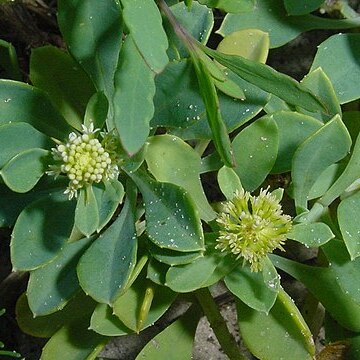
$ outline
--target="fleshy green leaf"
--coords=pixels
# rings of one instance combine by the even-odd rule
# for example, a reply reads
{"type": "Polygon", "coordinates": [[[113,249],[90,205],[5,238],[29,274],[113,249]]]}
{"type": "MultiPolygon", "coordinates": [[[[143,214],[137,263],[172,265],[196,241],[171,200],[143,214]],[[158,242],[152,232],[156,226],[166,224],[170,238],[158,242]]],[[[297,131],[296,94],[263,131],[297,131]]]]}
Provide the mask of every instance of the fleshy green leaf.
{"type": "Polygon", "coordinates": [[[225,12],[232,13],[246,12],[251,10],[253,9],[255,5],[255,1],[253,0],[199,0],[200,3],[212,8],[218,8],[225,11],[225,12]]]}
{"type": "Polygon", "coordinates": [[[44,174],[46,167],[46,159],[49,155],[49,151],[42,149],[35,149],[37,148],[23,151],[19,153],[6,163],[0,171],[0,175],[7,186],[13,191],[21,193],[25,193],[31,190],[44,174]]]}
{"type": "Polygon", "coordinates": [[[160,13],[154,1],[142,0],[120,0],[124,8],[123,13],[124,20],[139,51],[150,68],[150,69],[156,73],[160,73],[168,63],[168,58],[166,52],[168,46],[168,42],[166,34],[162,26],[162,21],[160,13]]]}
{"type": "Polygon", "coordinates": [[[111,307],[105,304],[99,303],[96,307],[92,315],[89,329],[94,331],[102,335],[109,336],[120,336],[128,334],[133,332],[125,326],[119,319],[118,317],[114,315],[111,307]]]}
{"type": "Polygon", "coordinates": [[[284,4],[287,12],[290,15],[301,15],[308,14],[313,11],[320,7],[323,3],[323,0],[307,0],[303,1],[293,0],[284,0],[284,4]]]}
{"type": "Polygon", "coordinates": [[[350,259],[348,251],[343,241],[337,240],[333,240],[329,242],[324,246],[322,248],[329,262],[329,268],[333,273],[338,284],[341,287],[342,291],[349,295],[356,303],[360,305],[360,295],[357,284],[358,280],[358,276],[360,269],[360,259],[350,259]]]}
{"type": "Polygon", "coordinates": [[[121,182],[115,179],[99,184],[93,185],[93,191],[96,198],[99,215],[99,223],[98,227],[95,231],[100,232],[104,228],[111,219],[120,203],[121,205],[124,195],[124,190],[123,186],[121,182]]]}
{"type": "MultiPolygon", "coordinates": [[[[257,6],[252,11],[236,14],[227,14],[218,33],[224,36],[229,33],[243,29],[256,28],[269,33],[271,42],[270,47],[272,48],[281,46],[294,39],[302,32],[314,29],[345,29],[359,26],[359,19],[351,19],[341,20],[325,18],[312,15],[290,16],[287,13],[282,0],[263,0],[257,2],[257,6]]],[[[296,1],[299,6],[304,6],[305,1],[301,1],[291,0],[296,1]]]]}
{"type": "MultiPolygon", "coordinates": [[[[147,280],[141,276],[135,282],[125,293],[116,300],[113,306],[114,313],[130,330],[137,331],[139,311],[144,298],[147,280]]],[[[154,285],[155,293],[148,316],[142,326],[142,329],[144,329],[152,324],[161,317],[170,306],[175,299],[177,294],[168,288],[166,287],[154,285]]]]}
{"type": "Polygon", "coordinates": [[[28,123],[38,130],[47,135],[61,140],[67,138],[72,129],[58,111],[54,108],[46,94],[40,90],[24,83],[7,80],[0,80],[0,124],[5,124],[15,122],[24,122],[28,123]]]}
{"type": "Polygon", "coordinates": [[[267,286],[264,281],[264,277],[262,272],[252,272],[248,265],[242,266],[240,265],[226,276],[224,280],[227,287],[233,294],[248,306],[258,311],[268,313],[275,302],[277,295],[278,289],[275,291],[267,286]]]}
{"type": "Polygon", "coordinates": [[[71,360],[95,359],[96,357],[107,343],[109,338],[96,333],[88,329],[88,319],[84,319],[86,320],[74,322],[68,325],[66,325],[56,332],[46,344],[43,349],[41,356],[41,360],[54,360],[73,359],[71,360]]]}
{"type": "Polygon", "coordinates": [[[147,225],[146,232],[150,239],[158,246],[176,251],[185,252],[191,252],[204,250],[204,241],[200,218],[195,208],[193,201],[185,190],[171,183],[163,183],[154,181],[142,173],[138,172],[131,175],[133,179],[139,188],[144,200],[146,221],[147,225]]]}
{"type": "Polygon", "coordinates": [[[12,234],[11,249],[11,258],[14,269],[19,270],[32,270],[51,261],[62,250],[72,231],[74,220],[75,203],[69,200],[63,195],[61,196],[47,197],[34,202],[24,209],[18,218],[12,234]]]}
{"type": "Polygon", "coordinates": [[[298,147],[301,145],[304,140],[321,128],[323,124],[319,121],[312,117],[295,112],[285,111],[281,111],[273,113],[272,115],[278,127],[279,142],[278,155],[271,173],[280,173],[292,170],[291,169],[293,156],[298,147]]]}
{"type": "Polygon", "coordinates": [[[236,301],[239,327],[244,342],[253,355],[261,359],[285,359],[289,357],[289,351],[291,351],[291,359],[298,360],[310,360],[314,358],[315,352],[315,348],[311,333],[300,312],[290,297],[286,294],[284,290],[280,289],[279,294],[275,303],[268,315],[266,313],[254,310],[247,306],[241,301],[236,301]]]}
{"type": "Polygon", "coordinates": [[[200,217],[206,221],[214,220],[215,213],[210,206],[205,196],[200,179],[200,175],[201,159],[197,152],[186,143],[178,137],[167,135],[150,137],[149,143],[145,157],[148,167],[150,171],[158,181],[172,183],[181,187],[188,191],[190,195],[199,209],[200,217]]]}
{"type": "Polygon", "coordinates": [[[99,236],[80,259],[77,270],[81,287],[91,296],[99,302],[110,304],[114,302],[115,300],[123,290],[128,280],[135,263],[136,259],[137,242],[134,221],[134,216],[129,201],[126,201],[124,206],[119,216],[115,222],[99,236]]]}
{"type": "Polygon", "coordinates": [[[308,247],[318,247],[326,243],[330,240],[335,236],[327,225],[323,223],[303,223],[301,224],[297,224],[293,226],[291,230],[287,235],[288,239],[295,240],[303,244],[308,247]]]}
{"type": "Polygon", "coordinates": [[[30,124],[22,122],[18,122],[14,123],[11,123],[0,125],[0,169],[13,157],[23,151],[36,148],[41,148],[50,149],[54,143],[48,137],[31,126],[30,124]]]}
{"type": "Polygon", "coordinates": [[[242,189],[242,185],[240,180],[238,176],[234,170],[228,167],[224,166],[218,171],[217,178],[221,190],[224,195],[225,195],[226,199],[230,200],[234,197],[234,193],[238,190],[242,189]]]}
{"type": "Polygon", "coordinates": [[[168,359],[177,360],[191,359],[196,329],[199,321],[201,312],[199,308],[193,307],[184,315],[179,319],[174,322],[150,341],[147,344],[141,351],[136,358],[138,360],[164,360],[168,359]],[[174,339],[176,339],[176,349],[174,352],[174,339]]]}
{"type": "Polygon", "coordinates": [[[88,237],[95,232],[98,227],[99,223],[99,215],[98,204],[96,200],[92,186],[89,186],[83,189],[80,189],[80,193],[78,198],[76,207],[75,212],[75,225],[81,233],[88,237]]]}
{"type": "Polygon", "coordinates": [[[154,108],[153,99],[155,92],[154,74],[146,64],[144,59],[135,44],[131,35],[128,35],[121,50],[119,63],[115,76],[115,91],[114,95],[115,125],[119,133],[122,144],[127,152],[132,155],[138,151],[143,145],[149,134],[150,128],[149,124],[154,112],[154,108]]]}
{"type": "Polygon", "coordinates": [[[238,134],[233,141],[233,149],[236,162],[236,166],[234,170],[238,175],[245,190],[249,191],[253,191],[263,182],[275,163],[276,157],[278,150],[278,130],[275,122],[270,116],[265,116],[247,127],[238,134]]]}
{"type": "Polygon", "coordinates": [[[76,272],[76,266],[79,259],[91,242],[91,239],[83,239],[72,243],[68,243],[56,258],[48,264],[31,272],[30,275],[27,291],[29,306],[34,316],[42,316],[50,314],[62,309],[80,288],[76,272]]]}
{"type": "Polygon", "coordinates": [[[360,223],[356,220],[360,210],[360,192],[356,192],[356,193],[345,199],[340,202],[337,212],[338,216],[338,220],[341,232],[348,251],[352,260],[356,259],[360,254],[360,223]]]}
{"type": "Polygon", "coordinates": [[[21,81],[22,76],[21,76],[15,47],[10,43],[0,39],[0,57],[1,77],[4,78],[21,81]]]}
{"type": "Polygon", "coordinates": [[[286,272],[304,284],[307,288],[322,304],[332,317],[338,321],[343,326],[351,330],[358,332],[360,331],[360,305],[354,301],[350,295],[343,291],[336,280],[336,276],[331,269],[322,267],[314,267],[302,264],[273,255],[270,256],[275,266],[286,272]]]}
{"type": "Polygon", "coordinates": [[[50,337],[64,325],[74,321],[75,322],[84,317],[89,316],[93,310],[96,304],[94,300],[80,291],[62,310],[49,315],[36,317],[34,319],[34,315],[30,309],[28,303],[27,298],[25,293],[21,295],[16,304],[16,319],[21,330],[27,334],[38,337],[50,337]]]}
{"type": "Polygon", "coordinates": [[[332,120],[328,122],[312,135],[305,140],[298,148],[295,153],[293,159],[292,176],[294,188],[294,194],[296,205],[301,209],[307,208],[307,201],[310,190],[322,172],[330,165],[340,160],[349,152],[351,144],[351,138],[339,115],[336,115],[332,120]]]}
{"type": "MultiPolygon", "coordinates": [[[[338,99],[341,104],[360,98],[360,92],[359,87],[355,86],[353,79],[360,76],[360,71],[359,64],[357,60],[360,56],[360,34],[338,34],[332,36],[323,42],[319,47],[311,68],[311,71],[319,67],[326,73],[334,87],[338,99]]],[[[355,19],[359,20],[360,18],[355,19]]]]}
{"type": "Polygon", "coordinates": [[[109,108],[109,102],[103,92],[96,92],[90,99],[86,107],[84,118],[84,125],[88,127],[93,123],[95,129],[102,129],[105,123],[107,116],[109,108]]]}
{"type": "Polygon", "coordinates": [[[37,48],[32,51],[30,62],[30,78],[33,85],[46,92],[53,104],[59,111],[70,125],[80,130],[87,103],[94,91],[94,87],[84,71],[80,68],[70,55],[59,49],[53,46],[46,46],[37,48]]]}
{"type": "MultiPolygon", "coordinates": [[[[113,79],[119,56],[122,40],[123,27],[121,9],[118,1],[114,0],[104,0],[100,1],[94,0],[60,0],[58,3],[58,20],[60,29],[72,55],[76,58],[79,63],[89,75],[98,91],[103,91],[110,103],[113,95],[114,86],[113,79]]],[[[112,108],[108,117],[112,118],[112,108]]]]}
{"type": "Polygon", "coordinates": [[[321,101],[304,86],[292,78],[275,70],[267,65],[238,56],[232,55],[228,55],[212,50],[206,48],[205,51],[221,64],[225,66],[243,79],[257,86],[261,89],[277,96],[290,104],[297,105],[309,111],[327,111],[321,101]]]}

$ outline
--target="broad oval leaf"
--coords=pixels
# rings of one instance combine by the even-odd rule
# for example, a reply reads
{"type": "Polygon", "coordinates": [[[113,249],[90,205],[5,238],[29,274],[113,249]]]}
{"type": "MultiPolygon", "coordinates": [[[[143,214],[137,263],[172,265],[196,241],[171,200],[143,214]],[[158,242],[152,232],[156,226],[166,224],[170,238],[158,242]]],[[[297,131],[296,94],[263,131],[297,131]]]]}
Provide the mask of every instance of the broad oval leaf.
{"type": "Polygon", "coordinates": [[[293,158],[292,175],[294,190],[294,195],[296,204],[299,209],[306,209],[310,190],[322,172],[330,165],[340,160],[349,152],[351,144],[351,139],[349,134],[339,115],[336,115],[332,120],[328,122],[312,135],[303,142],[296,151],[293,158]]]}
{"type": "Polygon", "coordinates": [[[168,182],[180,186],[189,192],[199,210],[200,217],[206,221],[214,220],[215,214],[205,196],[200,179],[200,175],[201,159],[197,152],[181,139],[177,137],[168,135],[150,137],[149,144],[145,156],[146,162],[150,171],[159,182],[168,182]]]}
{"type": "Polygon", "coordinates": [[[12,158],[16,155],[23,151],[36,148],[45,148],[49,149],[54,145],[53,141],[48,137],[42,133],[37,130],[29,124],[24,122],[16,122],[0,125],[0,169],[12,158]]]}
{"type": "Polygon", "coordinates": [[[45,93],[39,89],[23,83],[7,80],[0,80],[0,124],[19,122],[24,122],[28,123],[41,132],[47,135],[60,140],[67,138],[72,129],[61,115],[54,107],[45,93]]]}
{"type": "Polygon", "coordinates": [[[149,122],[153,116],[154,110],[153,98],[155,94],[154,74],[145,63],[144,59],[136,46],[131,35],[128,35],[121,50],[119,62],[115,75],[114,109],[115,115],[114,122],[123,146],[128,153],[132,155],[140,150],[149,134],[150,129],[149,122]]]}
{"type": "Polygon", "coordinates": [[[284,290],[280,289],[276,302],[268,314],[252,309],[239,300],[236,301],[238,317],[238,322],[244,343],[255,356],[260,359],[285,359],[289,357],[289,349],[291,349],[291,359],[296,360],[310,360],[314,358],[315,352],[315,347],[312,335],[301,314],[290,297],[286,294],[284,290]]]}
{"type": "Polygon", "coordinates": [[[137,173],[130,174],[142,193],[145,208],[146,226],[146,231],[151,241],[160,247],[182,252],[191,252],[204,250],[204,240],[201,222],[193,201],[185,190],[171,183],[163,183],[154,181],[146,175],[138,171],[137,173]]]}
{"type": "Polygon", "coordinates": [[[50,314],[63,309],[68,302],[80,289],[76,271],[76,267],[79,259],[83,253],[90,244],[92,240],[87,238],[74,242],[68,243],[54,260],[40,268],[31,271],[27,290],[27,294],[29,306],[34,316],[42,316],[50,314]]]}
{"type": "Polygon", "coordinates": [[[112,304],[123,290],[135,265],[136,259],[137,243],[133,212],[127,200],[119,216],[114,223],[99,236],[80,259],[77,269],[80,284],[84,291],[99,302],[108,304],[112,304]]]}
{"type": "Polygon", "coordinates": [[[30,78],[33,85],[47,93],[51,101],[70,125],[76,129],[81,130],[81,126],[87,103],[95,90],[91,81],[86,74],[78,65],[71,56],[58,48],[53,46],[44,46],[34,49],[31,54],[30,65],[30,78]]]}
{"type": "Polygon", "coordinates": [[[236,162],[236,166],[234,170],[238,175],[245,190],[252,191],[256,189],[265,179],[270,172],[275,162],[278,149],[278,131],[277,126],[272,117],[265,116],[247,127],[238,134],[233,141],[232,145],[236,162]]]}
{"type": "Polygon", "coordinates": [[[11,244],[11,258],[14,269],[26,271],[35,269],[49,262],[58,255],[69,238],[74,224],[75,202],[69,201],[65,195],[58,196],[47,197],[34,202],[25,208],[19,216],[13,230],[11,244]]]}
{"type": "Polygon", "coordinates": [[[236,172],[231,168],[224,166],[218,171],[217,177],[217,181],[218,179],[219,186],[223,194],[225,195],[226,199],[230,200],[233,198],[236,191],[242,189],[242,185],[240,180],[236,172]]]}
{"type": "Polygon", "coordinates": [[[168,46],[168,42],[166,34],[162,26],[162,20],[159,10],[154,1],[142,0],[120,0],[124,8],[123,13],[124,20],[136,45],[136,46],[151,70],[156,73],[160,73],[168,63],[168,58],[166,52],[168,46]]]}
{"type": "Polygon", "coordinates": [[[315,10],[320,7],[323,3],[323,0],[307,0],[303,1],[293,0],[284,0],[284,4],[287,12],[290,15],[300,15],[307,14],[315,10]]]}
{"type": "Polygon", "coordinates": [[[23,151],[19,153],[8,162],[4,166],[0,171],[0,175],[7,186],[13,191],[21,193],[25,193],[31,190],[45,173],[47,158],[50,154],[47,150],[35,148],[23,151]]]}

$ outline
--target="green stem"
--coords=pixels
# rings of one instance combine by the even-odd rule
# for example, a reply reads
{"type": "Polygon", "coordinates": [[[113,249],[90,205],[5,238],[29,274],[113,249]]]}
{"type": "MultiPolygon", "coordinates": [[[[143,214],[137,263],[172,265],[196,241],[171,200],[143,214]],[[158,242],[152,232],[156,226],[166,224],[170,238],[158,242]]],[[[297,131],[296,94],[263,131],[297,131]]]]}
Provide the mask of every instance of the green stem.
{"type": "Polygon", "coordinates": [[[246,360],[245,356],[241,354],[240,350],[235,340],[228,330],[226,323],[220,312],[218,307],[213,298],[208,288],[202,288],[195,292],[196,297],[202,308],[223,350],[230,360],[246,360]]]}

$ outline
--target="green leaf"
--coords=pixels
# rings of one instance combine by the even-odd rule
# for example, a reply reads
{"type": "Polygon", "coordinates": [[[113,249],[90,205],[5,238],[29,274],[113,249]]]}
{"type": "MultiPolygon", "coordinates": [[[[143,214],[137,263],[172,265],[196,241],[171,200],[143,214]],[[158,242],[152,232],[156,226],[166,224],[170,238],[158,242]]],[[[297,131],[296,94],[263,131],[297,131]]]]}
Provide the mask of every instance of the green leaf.
{"type": "Polygon", "coordinates": [[[96,230],[98,233],[104,228],[111,219],[118,207],[122,202],[124,195],[124,189],[122,183],[115,179],[111,179],[113,180],[106,181],[100,184],[96,184],[92,187],[97,203],[98,210],[99,214],[99,224],[96,230]]]}
{"type": "Polygon", "coordinates": [[[14,156],[11,160],[6,163],[0,171],[0,174],[5,184],[13,191],[21,193],[25,193],[31,190],[44,174],[46,167],[46,160],[50,153],[47,150],[34,148],[36,149],[29,149],[21,152],[14,156]]]}
{"type": "Polygon", "coordinates": [[[123,13],[123,18],[138,49],[150,69],[156,73],[160,73],[168,63],[168,58],[166,52],[168,46],[168,42],[166,34],[162,26],[162,19],[159,10],[154,1],[142,0],[120,0],[124,8],[123,13]]]}
{"type": "Polygon", "coordinates": [[[234,197],[234,193],[238,190],[242,189],[242,185],[240,180],[238,176],[235,171],[231,168],[224,166],[218,171],[217,177],[217,181],[218,179],[219,186],[223,194],[225,195],[226,199],[230,200],[234,197]]]}
{"type": "MultiPolygon", "coordinates": [[[[114,0],[104,0],[100,1],[94,0],[58,0],[58,20],[61,31],[71,53],[89,75],[98,91],[103,91],[110,103],[113,95],[114,87],[113,79],[117,64],[122,41],[123,26],[121,8],[118,1],[114,0]]],[[[112,109],[110,109],[110,124],[112,129],[112,109]]]]}
{"type": "Polygon", "coordinates": [[[99,302],[109,304],[113,303],[123,290],[130,276],[136,261],[137,242],[136,236],[134,215],[128,200],[126,202],[119,216],[112,225],[99,236],[84,254],[81,258],[78,265],[77,271],[81,287],[91,296],[99,302]]]}
{"type": "Polygon", "coordinates": [[[290,15],[302,15],[307,14],[315,10],[320,7],[323,3],[323,0],[307,0],[303,1],[293,0],[284,0],[284,4],[287,12],[290,15]]]}
{"type": "Polygon", "coordinates": [[[184,253],[184,252],[175,251],[168,249],[161,248],[157,246],[150,241],[148,245],[148,250],[149,250],[153,258],[162,263],[167,264],[172,266],[175,265],[182,265],[190,263],[202,256],[202,252],[188,252],[184,253]]]}
{"type": "Polygon", "coordinates": [[[355,302],[350,295],[343,291],[336,280],[336,277],[334,273],[331,269],[322,267],[314,267],[302,264],[289,260],[280,257],[275,255],[269,255],[275,266],[286,272],[304,284],[307,288],[322,304],[332,317],[338,321],[343,326],[351,330],[359,332],[360,330],[360,305],[355,302]]]}
{"type": "Polygon", "coordinates": [[[191,359],[192,357],[193,346],[195,335],[201,312],[198,308],[193,306],[189,311],[179,319],[174,322],[150,341],[147,344],[141,351],[136,358],[138,360],[164,360],[168,359],[177,360],[191,359]],[[176,349],[174,352],[174,339],[176,339],[176,349]]]}
{"type": "Polygon", "coordinates": [[[21,211],[31,203],[44,197],[48,196],[49,192],[53,194],[62,194],[68,183],[68,179],[64,177],[59,177],[56,179],[45,176],[47,177],[42,177],[35,187],[27,193],[16,193],[10,190],[6,185],[0,183],[0,227],[13,227],[15,222],[21,211]]]}
{"type": "Polygon", "coordinates": [[[92,315],[89,329],[94,331],[102,335],[109,336],[119,336],[126,335],[133,332],[125,326],[119,319],[118,317],[113,314],[113,310],[109,305],[99,303],[96,307],[92,315]]]}
{"type": "Polygon", "coordinates": [[[74,360],[95,359],[96,357],[107,343],[109,339],[92,331],[88,330],[88,319],[72,323],[63,327],[54,334],[44,347],[41,356],[41,360],[57,360],[70,359],[74,360]]]}
{"type": "Polygon", "coordinates": [[[325,169],[332,164],[340,160],[349,152],[351,144],[351,138],[339,115],[336,115],[332,120],[328,122],[312,135],[305,140],[297,149],[294,155],[293,159],[292,176],[294,188],[294,194],[296,205],[299,209],[307,207],[307,202],[310,190],[318,178],[325,169]]]}
{"type": "Polygon", "coordinates": [[[80,189],[80,193],[78,198],[76,207],[75,212],[75,225],[81,233],[88,237],[94,233],[97,229],[99,225],[99,215],[98,204],[96,200],[92,186],[87,186],[86,188],[80,189]]]}
{"type": "Polygon", "coordinates": [[[319,46],[310,71],[311,71],[319,67],[326,73],[334,87],[338,100],[342,104],[352,101],[360,97],[360,89],[354,84],[353,79],[360,76],[360,68],[357,60],[360,55],[360,34],[338,34],[332,36],[326,40],[319,46]],[[336,62],[331,60],[336,59],[336,62]]]}
{"type": "Polygon", "coordinates": [[[241,56],[247,59],[260,62],[265,63],[268,55],[269,45],[269,38],[268,34],[260,30],[254,29],[244,29],[246,30],[237,31],[227,35],[224,38],[218,45],[217,50],[221,53],[241,56]]]}
{"type": "Polygon", "coordinates": [[[120,137],[123,146],[130,156],[140,150],[149,134],[150,129],[149,122],[153,116],[154,110],[153,98],[155,93],[154,73],[149,68],[146,64],[144,59],[136,46],[131,35],[128,35],[121,50],[119,63],[115,75],[115,91],[114,95],[115,125],[120,137]]]}
{"type": "Polygon", "coordinates": [[[197,206],[201,218],[207,221],[213,220],[216,215],[209,204],[205,196],[200,179],[200,175],[201,159],[197,152],[186,143],[177,137],[168,135],[152,136],[148,141],[149,143],[145,157],[146,162],[150,171],[158,181],[172,183],[187,190],[197,206]]]}
{"type": "Polygon", "coordinates": [[[84,118],[84,125],[88,128],[92,123],[96,129],[102,129],[105,123],[109,108],[109,102],[103,92],[96,92],[90,99],[86,107],[84,118]]]}
{"type": "MultiPolygon", "coordinates": [[[[283,1],[275,0],[263,0],[257,2],[257,6],[250,12],[235,14],[227,14],[220,28],[217,32],[223,36],[232,32],[243,29],[256,28],[269,33],[270,37],[270,48],[279,47],[294,39],[302,32],[314,29],[345,29],[359,26],[359,19],[341,20],[331,19],[312,15],[292,16],[288,15],[284,6],[283,1]]],[[[297,1],[298,6],[303,6],[305,1],[297,1]]]]}
{"type": "Polygon", "coordinates": [[[72,243],[68,243],[56,258],[48,264],[33,271],[31,271],[27,290],[27,295],[30,309],[35,316],[44,316],[55,312],[61,310],[76,293],[80,288],[76,272],[76,266],[80,257],[90,244],[92,240],[86,238],[72,243]]]}
{"type": "Polygon", "coordinates": [[[60,196],[46,197],[32,203],[23,210],[19,216],[13,229],[11,245],[11,258],[14,270],[32,270],[47,263],[57,256],[63,248],[71,233],[74,223],[73,216],[75,209],[75,203],[69,200],[63,195],[60,196]]]}
{"type": "MultiPolygon", "coordinates": [[[[191,7],[191,9],[187,8],[184,2],[180,2],[171,6],[171,11],[180,25],[186,29],[187,33],[205,45],[208,40],[214,23],[214,17],[212,12],[205,6],[200,5],[198,2],[194,2],[191,7]]],[[[168,35],[169,43],[169,47],[167,52],[170,59],[170,61],[188,57],[189,55],[186,47],[173,30],[172,26],[168,22],[166,18],[164,20],[164,27],[168,35]]]]}
{"type": "Polygon", "coordinates": [[[169,266],[160,262],[157,261],[153,258],[152,257],[148,263],[146,278],[159,285],[165,286],[166,280],[166,273],[169,268],[169,266]]]}
{"type": "Polygon", "coordinates": [[[345,245],[342,241],[335,239],[328,243],[324,246],[322,248],[329,262],[329,267],[333,273],[339,286],[341,287],[342,291],[349,295],[356,303],[360,305],[360,296],[357,284],[358,280],[358,276],[360,269],[360,259],[350,259],[348,251],[345,245]]]}
{"type": "Polygon", "coordinates": [[[309,111],[327,111],[321,101],[304,86],[292,78],[275,70],[267,65],[238,56],[232,55],[228,55],[206,48],[204,50],[217,61],[245,80],[257,86],[261,89],[277,96],[290,104],[297,105],[309,111]]]}
{"type": "Polygon", "coordinates": [[[328,114],[319,113],[318,118],[325,122],[329,120],[337,114],[341,115],[342,113],[340,105],[332,83],[322,68],[317,68],[307,75],[306,75],[302,81],[302,85],[306,86],[309,89],[318,96],[325,105],[328,110],[328,114]]]}
{"type": "Polygon", "coordinates": [[[252,309],[239,300],[236,301],[239,327],[244,342],[253,355],[261,359],[285,359],[289,357],[289,351],[291,348],[291,359],[298,360],[310,360],[314,358],[315,352],[315,348],[311,333],[302,316],[292,300],[285,292],[284,290],[280,289],[276,302],[268,314],[252,309]]]}
{"type": "Polygon", "coordinates": [[[254,8],[255,4],[255,0],[198,0],[199,2],[200,3],[212,8],[218,8],[225,11],[225,12],[232,13],[246,12],[251,10],[254,8]]]}
{"type": "Polygon", "coordinates": [[[50,149],[53,144],[54,144],[49,137],[38,131],[29,124],[22,122],[14,122],[16,123],[11,123],[0,125],[0,169],[12,158],[19,153],[29,149],[40,148],[45,148],[50,149]]]}
{"type": "MultiPolygon", "coordinates": [[[[113,313],[130,329],[136,332],[137,328],[139,314],[145,293],[146,285],[146,281],[145,277],[141,276],[135,282],[125,293],[116,300],[113,306],[113,313]]],[[[166,287],[154,285],[155,293],[147,318],[143,324],[142,329],[152,325],[157,320],[161,317],[174,301],[177,295],[173,291],[166,287]]]]}
{"type": "Polygon", "coordinates": [[[208,122],[211,129],[213,139],[215,147],[225,165],[230,167],[234,167],[234,162],[230,139],[220,111],[220,106],[219,101],[214,83],[206,66],[201,59],[195,59],[193,56],[193,62],[199,85],[201,95],[205,105],[208,122]]]}
{"type": "Polygon", "coordinates": [[[67,138],[72,129],[58,111],[54,108],[46,94],[40,90],[24,83],[7,80],[0,80],[0,124],[4,124],[16,122],[24,122],[28,123],[41,132],[47,135],[61,140],[67,138]]]}
{"type": "Polygon", "coordinates": [[[146,231],[150,239],[159,247],[182,252],[191,252],[204,250],[204,241],[201,223],[193,201],[187,192],[183,189],[173,184],[157,182],[153,180],[143,173],[138,172],[130,175],[139,188],[144,200],[146,223],[147,224],[146,231]]]}
{"type": "Polygon", "coordinates": [[[300,223],[302,224],[297,224],[293,226],[291,230],[287,235],[288,239],[295,240],[303,244],[308,247],[318,247],[326,243],[330,240],[335,237],[330,228],[326,224],[322,223],[300,223]]]}
{"type": "Polygon", "coordinates": [[[291,170],[292,162],[294,154],[297,149],[307,138],[320,129],[323,124],[314,118],[300,113],[287,111],[279,111],[272,114],[272,116],[276,123],[278,128],[279,142],[278,155],[271,173],[283,173],[291,170]]]}
{"type": "Polygon", "coordinates": [[[170,267],[166,275],[166,286],[177,292],[184,293],[193,291],[202,287],[214,271],[218,264],[222,256],[217,256],[217,254],[213,252],[210,252],[188,264],[179,266],[170,267]]]}
{"type": "Polygon", "coordinates": [[[337,211],[338,217],[338,221],[342,235],[348,251],[352,260],[356,259],[360,254],[360,225],[358,221],[356,221],[358,212],[360,211],[360,192],[357,192],[349,197],[348,197],[341,201],[338,207],[337,211]]]}
{"type": "Polygon", "coordinates": [[[6,78],[21,81],[22,77],[19,67],[16,51],[15,47],[10,43],[0,39],[0,60],[1,74],[1,78],[6,78]]]}
{"type": "Polygon", "coordinates": [[[79,319],[89,316],[93,310],[96,304],[93,299],[81,292],[79,292],[62,310],[49,315],[43,316],[35,317],[29,307],[27,298],[25,292],[20,296],[16,304],[16,320],[21,330],[27,334],[38,337],[50,337],[66,324],[79,321],[79,319]]]}
{"type": "Polygon", "coordinates": [[[226,275],[224,280],[227,287],[230,291],[233,294],[248,306],[258,311],[268,313],[274,304],[277,297],[278,289],[272,289],[267,286],[264,281],[264,277],[262,272],[252,272],[247,265],[243,266],[239,265],[227,275],[226,275]]]}
{"type": "Polygon", "coordinates": [[[69,54],[53,46],[45,46],[37,48],[32,51],[30,62],[30,78],[33,85],[46,92],[53,104],[71,126],[80,130],[86,106],[91,96],[95,90],[90,80],[84,71],[78,65],[69,54]]]}
{"type": "Polygon", "coordinates": [[[277,126],[272,117],[266,116],[257,120],[239,133],[234,139],[232,144],[236,163],[234,170],[238,175],[245,190],[252,191],[256,189],[265,179],[273,167],[278,150],[278,131],[277,126]]]}

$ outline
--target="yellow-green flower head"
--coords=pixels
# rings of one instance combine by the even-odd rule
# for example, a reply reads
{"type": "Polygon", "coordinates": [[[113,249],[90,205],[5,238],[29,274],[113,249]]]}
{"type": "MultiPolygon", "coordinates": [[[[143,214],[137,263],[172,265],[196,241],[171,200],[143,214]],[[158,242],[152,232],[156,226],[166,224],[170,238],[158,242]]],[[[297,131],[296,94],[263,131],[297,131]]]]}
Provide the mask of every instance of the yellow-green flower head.
{"type": "Polygon", "coordinates": [[[46,173],[53,175],[65,174],[69,179],[69,184],[64,193],[69,194],[69,200],[77,196],[77,191],[82,188],[93,183],[97,183],[117,177],[119,173],[116,156],[113,152],[114,148],[113,141],[109,139],[114,136],[108,133],[104,134],[101,143],[96,136],[100,129],[94,129],[94,125],[90,123],[89,128],[82,124],[82,132],[80,135],[73,132],[69,134],[69,140],[65,143],[59,143],[52,151],[53,157],[56,163],[50,166],[50,170],[46,173]],[[107,144],[110,144],[109,149],[107,148],[107,144]]]}
{"type": "Polygon", "coordinates": [[[249,261],[252,271],[256,272],[262,269],[262,261],[267,254],[277,248],[281,249],[292,226],[291,217],[287,215],[283,214],[281,206],[277,198],[266,190],[261,190],[259,196],[253,196],[242,189],[235,192],[232,200],[223,203],[223,207],[222,211],[218,216],[217,221],[220,227],[219,237],[217,240],[216,248],[235,254],[238,258],[243,257],[245,261],[249,261]]]}

